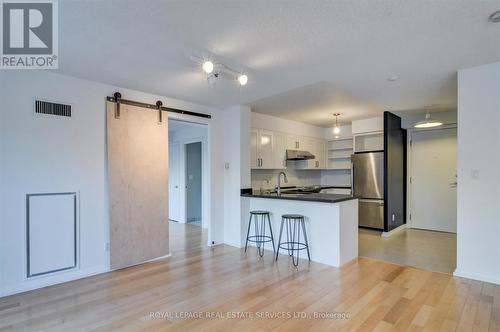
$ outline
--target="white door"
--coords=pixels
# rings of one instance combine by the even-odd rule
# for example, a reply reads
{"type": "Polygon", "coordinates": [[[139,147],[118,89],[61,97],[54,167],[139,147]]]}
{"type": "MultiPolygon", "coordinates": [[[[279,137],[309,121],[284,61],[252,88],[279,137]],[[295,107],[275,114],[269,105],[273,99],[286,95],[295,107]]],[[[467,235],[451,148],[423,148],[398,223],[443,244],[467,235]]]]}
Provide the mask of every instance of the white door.
{"type": "Polygon", "coordinates": [[[410,224],[412,228],[424,229],[456,233],[457,205],[457,132],[456,128],[434,130],[412,132],[411,158],[411,206],[410,210],[411,216],[410,224]]]}
{"type": "Polygon", "coordinates": [[[181,198],[180,194],[181,176],[181,171],[180,164],[181,156],[180,143],[173,143],[169,145],[169,220],[182,221],[181,210],[181,198]]]}

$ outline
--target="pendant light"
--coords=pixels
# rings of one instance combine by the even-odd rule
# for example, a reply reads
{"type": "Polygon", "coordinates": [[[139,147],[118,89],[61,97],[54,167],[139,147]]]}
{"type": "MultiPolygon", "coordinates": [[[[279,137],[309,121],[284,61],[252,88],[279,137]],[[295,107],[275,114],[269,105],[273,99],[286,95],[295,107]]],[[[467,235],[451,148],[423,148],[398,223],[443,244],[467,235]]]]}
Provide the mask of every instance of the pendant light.
{"type": "Polygon", "coordinates": [[[340,131],[340,127],[338,123],[338,116],[340,116],[340,113],[334,113],[333,116],[335,116],[336,120],[335,118],[335,125],[333,129],[333,133],[336,135],[338,135],[339,134],[341,130],[340,131]]]}
{"type": "Polygon", "coordinates": [[[428,128],[437,127],[443,125],[443,123],[442,122],[437,120],[431,119],[430,113],[427,113],[424,120],[418,122],[413,126],[416,128],[428,128]]]}

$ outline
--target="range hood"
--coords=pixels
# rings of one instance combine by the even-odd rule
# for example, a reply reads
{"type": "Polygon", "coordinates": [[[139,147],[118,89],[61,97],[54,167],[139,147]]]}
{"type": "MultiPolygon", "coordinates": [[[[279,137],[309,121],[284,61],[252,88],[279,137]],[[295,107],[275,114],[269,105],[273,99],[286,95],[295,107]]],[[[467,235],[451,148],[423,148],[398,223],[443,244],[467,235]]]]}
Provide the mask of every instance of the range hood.
{"type": "Polygon", "coordinates": [[[286,160],[306,160],[315,159],[315,156],[309,152],[308,151],[294,150],[286,150],[286,160]]]}

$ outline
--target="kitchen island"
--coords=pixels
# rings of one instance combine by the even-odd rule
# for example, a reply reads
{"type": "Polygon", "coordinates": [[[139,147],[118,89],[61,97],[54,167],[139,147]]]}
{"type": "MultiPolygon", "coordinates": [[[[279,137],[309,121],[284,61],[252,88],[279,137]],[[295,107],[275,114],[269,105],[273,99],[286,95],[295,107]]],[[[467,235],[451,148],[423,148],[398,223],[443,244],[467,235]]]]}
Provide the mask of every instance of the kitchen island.
{"type": "MultiPolygon", "coordinates": [[[[254,210],[269,210],[276,246],[278,241],[281,218],[282,214],[300,214],[305,216],[306,229],[310,248],[311,260],[317,262],[337,267],[341,266],[354,259],[358,256],[358,198],[348,195],[315,193],[309,194],[283,194],[279,196],[275,194],[261,194],[241,193],[242,216],[244,225],[248,226],[249,211],[254,210]]],[[[300,257],[307,259],[306,251],[301,251],[300,257]]],[[[272,246],[269,242],[265,248],[272,250],[272,246]]],[[[284,254],[281,259],[287,259],[284,254]]]]}

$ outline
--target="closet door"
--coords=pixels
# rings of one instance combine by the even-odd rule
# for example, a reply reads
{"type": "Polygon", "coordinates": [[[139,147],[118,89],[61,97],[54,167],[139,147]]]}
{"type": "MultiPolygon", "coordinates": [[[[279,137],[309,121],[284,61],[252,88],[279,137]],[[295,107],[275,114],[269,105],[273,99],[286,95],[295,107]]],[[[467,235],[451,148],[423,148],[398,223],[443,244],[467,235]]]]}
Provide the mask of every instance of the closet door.
{"type": "Polygon", "coordinates": [[[112,270],[122,268],[167,255],[169,251],[168,222],[168,138],[167,117],[163,116],[162,123],[158,122],[158,112],[134,106],[120,105],[120,118],[115,118],[115,104],[107,102],[107,141],[109,193],[110,243],[110,261],[112,270]]]}

